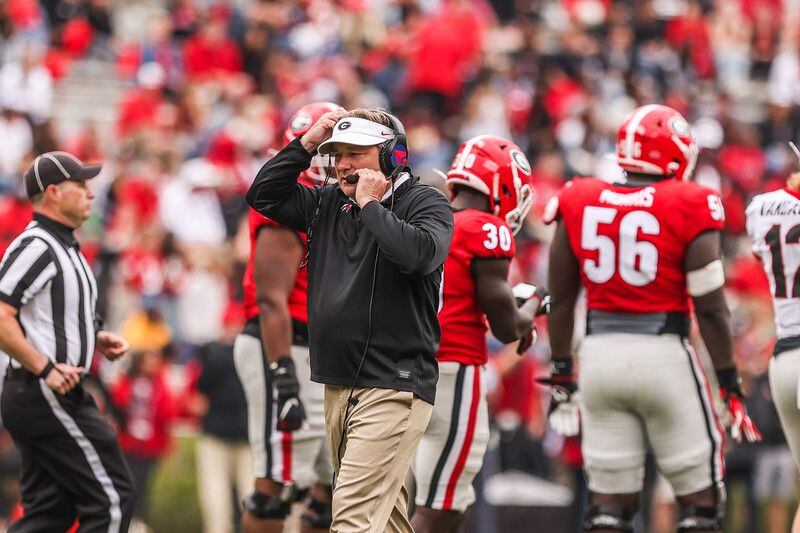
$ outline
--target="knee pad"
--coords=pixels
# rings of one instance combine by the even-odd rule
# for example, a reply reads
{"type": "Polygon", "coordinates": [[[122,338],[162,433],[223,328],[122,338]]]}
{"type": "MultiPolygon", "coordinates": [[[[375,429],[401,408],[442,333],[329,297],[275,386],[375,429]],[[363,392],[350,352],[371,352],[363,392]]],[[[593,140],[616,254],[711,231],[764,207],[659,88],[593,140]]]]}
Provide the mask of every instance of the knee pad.
{"type": "Polygon", "coordinates": [[[316,514],[311,514],[304,512],[301,516],[302,522],[312,528],[329,529],[332,522],[332,502],[324,503],[310,496],[307,503],[307,508],[316,514]]]}
{"type": "Polygon", "coordinates": [[[283,520],[290,514],[292,504],[294,500],[294,489],[290,486],[285,487],[280,496],[269,496],[263,493],[256,491],[252,493],[243,500],[242,504],[244,509],[254,517],[260,519],[283,520]]]}
{"type": "Polygon", "coordinates": [[[677,527],[678,533],[697,531],[723,531],[722,526],[722,515],[718,507],[685,506],[680,509],[679,520],[677,527]]]}
{"type": "Polygon", "coordinates": [[[633,527],[632,518],[634,513],[634,509],[628,509],[620,506],[606,505],[597,505],[590,508],[585,518],[584,527],[586,531],[607,530],[619,531],[629,533],[633,533],[633,527]]]}

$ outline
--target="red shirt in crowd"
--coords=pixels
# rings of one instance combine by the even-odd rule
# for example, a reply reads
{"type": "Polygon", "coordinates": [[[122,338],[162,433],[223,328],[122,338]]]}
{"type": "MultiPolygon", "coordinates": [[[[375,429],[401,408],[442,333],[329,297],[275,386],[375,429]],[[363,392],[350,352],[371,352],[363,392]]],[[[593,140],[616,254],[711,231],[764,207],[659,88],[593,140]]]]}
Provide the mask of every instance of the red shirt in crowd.
{"type": "Polygon", "coordinates": [[[461,94],[463,83],[468,74],[477,68],[483,43],[484,24],[480,12],[457,2],[445,2],[440,11],[423,22],[412,42],[413,51],[409,63],[410,86],[413,91],[429,91],[439,93],[449,98],[456,98],[461,94]]]}
{"type": "Polygon", "coordinates": [[[218,41],[206,39],[203,34],[199,33],[188,40],[183,49],[183,56],[186,75],[190,78],[198,78],[217,75],[221,72],[226,73],[242,71],[242,59],[240,49],[233,40],[226,38],[218,41]]]}
{"type": "Polygon", "coordinates": [[[122,426],[119,431],[118,438],[121,448],[125,453],[134,454],[142,458],[156,458],[167,452],[170,444],[169,425],[176,415],[176,403],[172,397],[167,384],[165,373],[161,370],[151,377],[143,376],[131,376],[124,373],[111,390],[112,401],[124,415],[122,426]]]}
{"type": "Polygon", "coordinates": [[[0,256],[1,258],[5,251],[11,243],[24,229],[32,219],[32,206],[28,200],[9,195],[4,197],[0,198],[0,256]]]}
{"type": "Polygon", "coordinates": [[[155,129],[157,124],[158,112],[164,102],[163,98],[158,90],[150,89],[134,89],[125,95],[121,104],[117,124],[117,131],[120,137],[124,137],[135,131],[143,129],[155,129]]]}

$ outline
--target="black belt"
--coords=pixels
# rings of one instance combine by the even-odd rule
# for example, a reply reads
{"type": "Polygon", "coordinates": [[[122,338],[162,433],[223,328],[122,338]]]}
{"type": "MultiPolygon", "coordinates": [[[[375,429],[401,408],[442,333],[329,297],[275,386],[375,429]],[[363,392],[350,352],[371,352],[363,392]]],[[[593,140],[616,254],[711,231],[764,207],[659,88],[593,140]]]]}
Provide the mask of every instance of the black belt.
{"type": "Polygon", "coordinates": [[[779,355],[780,353],[800,348],[800,336],[790,336],[781,338],[776,341],[773,351],[773,357],[779,355]]]}
{"type": "Polygon", "coordinates": [[[655,335],[672,334],[683,336],[688,336],[691,324],[688,316],[682,313],[674,312],[652,313],[623,313],[603,311],[590,309],[587,316],[586,334],[619,333],[629,333],[655,335]]]}

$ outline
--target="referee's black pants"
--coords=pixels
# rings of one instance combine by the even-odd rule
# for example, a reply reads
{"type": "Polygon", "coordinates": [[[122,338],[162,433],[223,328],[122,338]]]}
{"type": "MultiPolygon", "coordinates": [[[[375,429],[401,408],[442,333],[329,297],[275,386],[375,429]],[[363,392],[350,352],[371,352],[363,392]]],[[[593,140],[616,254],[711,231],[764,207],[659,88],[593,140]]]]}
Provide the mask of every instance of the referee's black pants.
{"type": "Polygon", "coordinates": [[[95,532],[114,533],[127,531],[131,518],[134,488],[130,471],[125,461],[113,430],[100,413],[92,396],[79,385],[65,396],[55,393],[41,380],[24,370],[9,368],[0,400],[3,422],[21,453],[22,461],[21,494],[24,516],[10,527],[10,532],[64,532],[78,519],[80,532],[95,532]]]}

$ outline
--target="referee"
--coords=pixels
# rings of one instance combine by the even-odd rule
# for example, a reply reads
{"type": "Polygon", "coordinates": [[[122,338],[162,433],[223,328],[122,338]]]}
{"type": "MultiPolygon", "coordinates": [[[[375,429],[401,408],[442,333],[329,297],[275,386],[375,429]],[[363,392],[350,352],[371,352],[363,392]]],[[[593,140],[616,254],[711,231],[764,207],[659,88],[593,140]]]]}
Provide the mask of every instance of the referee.
{"type": "Polygon", "coordinates": [[[133,490],[132,479],[113,430],[101,415],[93,399],[80,384],[85,371],[89,369],[95,349],[109,360],[120,358],[128,349],[127,341],[111,332],[100,331],[95,315],[97,285],[72,233],[89,218],[92,195],[86,181],[99,173],[100,166],[84,166],[76,157],[64,152],[51,152],[38,156],[24,175],[26,191],[34,207],[34,219],[9,247],[0,265],[0,350],[11,359],[0,399],[2,418],[22,456],[21,492],[24,516],[10,527],[10,531],[67,531],[78,518],[81,532],[126,532],[131,518],[133,490]]]}

